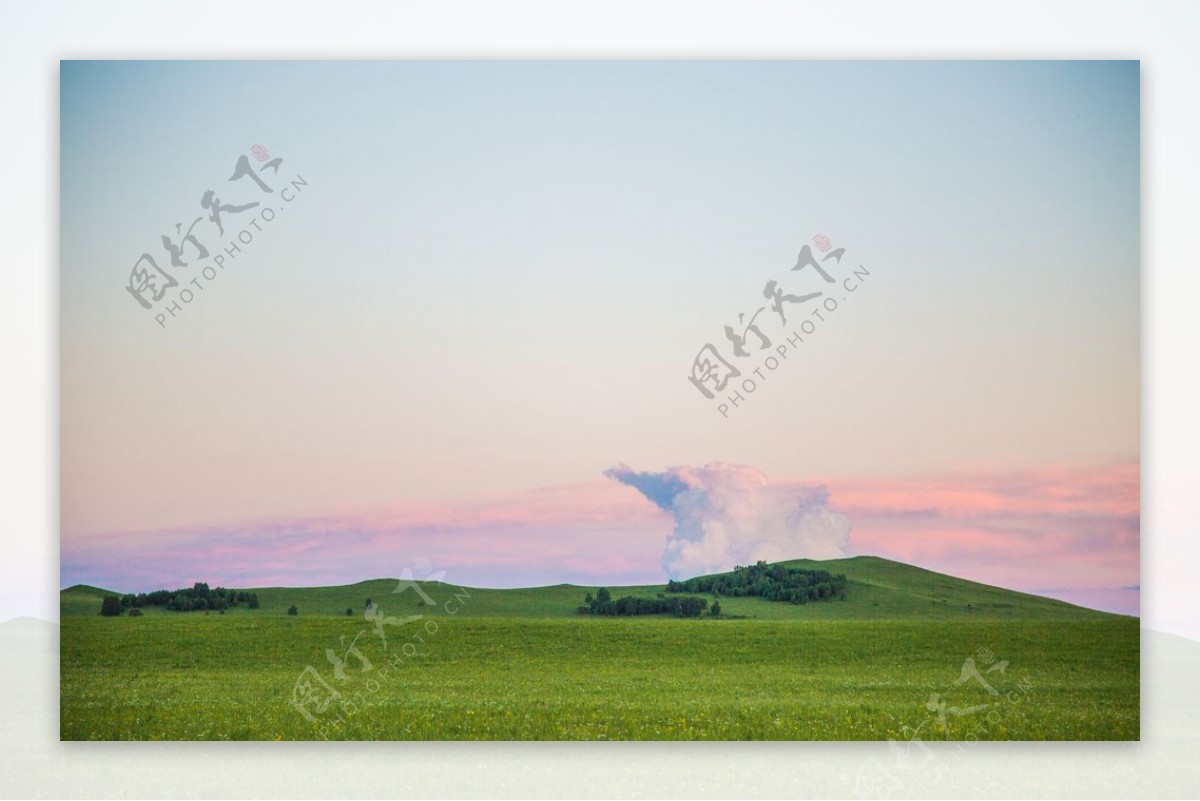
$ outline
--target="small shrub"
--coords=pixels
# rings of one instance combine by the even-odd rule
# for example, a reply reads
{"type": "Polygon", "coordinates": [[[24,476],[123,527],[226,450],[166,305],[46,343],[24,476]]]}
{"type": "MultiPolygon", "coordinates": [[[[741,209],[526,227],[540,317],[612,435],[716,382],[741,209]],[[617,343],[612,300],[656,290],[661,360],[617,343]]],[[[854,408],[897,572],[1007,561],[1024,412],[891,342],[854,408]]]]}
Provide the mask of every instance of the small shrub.
{"type": "Polygon", "coordinates": [[[142,611],[136,607],[130,609],[127,616],[134,617],[138,617],[143,615],[142,611]]]}
{"type": "Polygon", "coordinates": [[[287,614],[291,616],[298,616],[298,610],[294,603],[289,608],[287,614]]]}

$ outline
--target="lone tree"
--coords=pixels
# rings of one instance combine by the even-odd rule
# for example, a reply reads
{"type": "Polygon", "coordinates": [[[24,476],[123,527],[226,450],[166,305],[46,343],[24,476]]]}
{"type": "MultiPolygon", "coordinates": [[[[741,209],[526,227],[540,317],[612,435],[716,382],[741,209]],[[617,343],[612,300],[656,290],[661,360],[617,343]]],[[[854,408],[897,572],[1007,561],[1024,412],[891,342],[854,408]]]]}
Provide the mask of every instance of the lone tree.
{"type": "Polygon", "coordinates": [[[596,600],[600,603],[608,603],[611,599],[611,594],[607,588],[601,588],[597,591],[596,600]]]}
{"type": "Polygon", "coordinates": [[[298,615],[298,609],[293,603],[289,608],[287,613],[291,616],[295,616],[298,615]]]}
{"type": "Polygon", "coordinates": [[[353,609],[351,608],[347,608],[346,611],[346,616],[353,616],[353,609]]]}
{"type": "Polygon", "coordinates": [[[122,615],[123,610],[121,604],[119,596],[110,595],[103,598],[100,615],[108,617],[122,615]]]}
{"type": "Polygon", "coordinates": [[[715,601],[710,609],[710,615],[713,617],[720,617],[720,605],[719,601],[715,601]]]}

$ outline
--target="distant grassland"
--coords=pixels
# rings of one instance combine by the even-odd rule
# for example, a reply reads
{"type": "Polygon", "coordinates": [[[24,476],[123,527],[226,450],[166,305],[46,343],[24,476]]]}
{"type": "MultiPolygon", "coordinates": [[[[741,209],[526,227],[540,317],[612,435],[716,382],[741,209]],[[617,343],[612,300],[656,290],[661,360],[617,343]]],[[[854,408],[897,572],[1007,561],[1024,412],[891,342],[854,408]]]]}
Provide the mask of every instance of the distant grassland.
{"type": "MultiPolygon", "coordinates": [[[[1139,735],[1139,621],[963,581],[884,560],[860,558],[810,564],[849,576],[849,599],[796,606],[755,598],[721,598],[723,619],[597,618],[576,613],[588,588],[564,586],[523,590],[460,590],[432,583],[424,587],[438,605],[418,606],[415,592],[393,593],[393,579],[331,588],[257,589],[263,608],[207,614],[149,610],[142,618],[99,618],[100,591],[79,587],[62,592],[61,735],[63,739],[693,739],[1136,739],[1139,735]],[[290,703],[297,680],[309,666],[342,698],[310,722],[290,703]],[[383,626],[386,645],[361,613],[369,596],[391,617],[424,616],[404,626],[383,626]],[[345,679],[337,679],[326,652],[345,659],[345,679]],[[995,695],[963,669],[968,656],[995,695]],[[345,651],[354,641],[372,669],[345,651]],[[301,615],[285,615],[294,602],[301,615]]],[[[662,591],[654,587],[611,587],[614,596],[662,591]]]]}
{"type": "MultiPolygon", "coordinates": [[[[1114,616],[1051,599],[976,583],[881,558],[864,556],[828,561],[794,560],[783,564],[845,574],[848,579],[848,599],[798,605],[766,601],[753,597],[720,597],[721,609],[726,616],[786,620],[865,619],[992,619],[1085,620],[1106,619],[1114,616]]],[[[225,615],[283,615],[293,603],[302,615],[344,615],[347,607],[359,615],[369,597],[392,615],[420,614],[447,616],[443,606],[421,608],[419,597],[410,589],[394,595],[398,585],[395,579],[380,579],[342,586],[302,588],[247,588],[259,595],[260,610],[230,609],[225,615]]],[[[457,605],[457,616],[481,617],[576,618],[586,593],[598,588],[562,584],[546,587],[515,589],[468,589],[470,600],[457,605]]],[[[103,595],[112,592],[91,587],[78,586],[62,591],[61,616],[92,616],[98,613],[103,595]]],[[[651,596],[665,591],[665,585],[609,586],[614,598],[629,594],[651,596]]],[[[439,601],[452,596],[455,586],[432,582],[426,592],[439,601]]],[[[190,615],[148,607],[145,614],[190,615]]]]}

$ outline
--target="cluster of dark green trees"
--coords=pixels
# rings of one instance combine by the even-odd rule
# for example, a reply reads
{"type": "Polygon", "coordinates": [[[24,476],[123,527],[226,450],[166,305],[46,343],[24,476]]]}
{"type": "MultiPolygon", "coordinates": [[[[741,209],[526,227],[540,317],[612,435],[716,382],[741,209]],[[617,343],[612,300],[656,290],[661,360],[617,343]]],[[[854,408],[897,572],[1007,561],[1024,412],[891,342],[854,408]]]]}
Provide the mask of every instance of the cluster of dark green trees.
{"type": "Polygon", "coordinates": [[[726,596],[758,596],[768,600],[801,604],[846,597],[847,580],[844,574],[835,575],[823,570],[811,570],[780,565],[769,565],[762,560],[751,566],[737,566],[732,573],[712,576],[704,576],[682,581],[670,581],[667,586],[667,593],[709,592],[726,596]]]}
{"type": "Polygon", "coordinates": [[[105,596],[103,599],[100,614],[103,616],[120,616],[123,612],[121,602],[119,596],[105,596]]]}
{"type": "MultiPolygon", "coordinates": [[[[669,614],[679,617],[698,617],[705,611],[708,603],[706,599],[693,596],[683,596],[650,598],[633,596],[626,596],[613,600],[608,588],[601,588],[594,598],[589,592],[585,597],[585,606],[580,607],[580,613],[620,616],[648,615],[653,614],[669,614]]],[[[716,616],[720,615],[719,603],[713,605],[710,615],[716,616]]]]}
{"type": "Polygon", "coordinates": [[[175,590],[158,590],[146,593],[128,594],[121,596],[108,596],[102,601],[101,616],[118,616],[129,610],[132,616],[134,611],[150,606],[160,606],[172,611],[213,611],[222,612],[227,609],[244,605],[250,609],[260,608],[256,593],[251,592],[230,590],[222,587],[210,588],[207,583],[199,582],[192,587],[175,590]]]}

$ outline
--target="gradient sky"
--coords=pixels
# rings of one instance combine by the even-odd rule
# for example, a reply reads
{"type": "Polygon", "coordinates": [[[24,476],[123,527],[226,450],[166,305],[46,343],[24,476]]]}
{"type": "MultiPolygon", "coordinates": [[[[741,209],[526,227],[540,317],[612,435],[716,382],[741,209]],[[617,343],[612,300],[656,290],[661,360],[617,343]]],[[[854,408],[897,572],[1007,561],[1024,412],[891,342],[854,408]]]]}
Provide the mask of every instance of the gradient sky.
{"type": "Polygon", "coordinates": [[[1137,611],[1139,590],[1139,70],[1137,62],[462,62],[323,63],[63,62],[61,73],[61,580],[135,590],[202,580],[236,586],[344,582],[398,573],[421,556],[464,585],[658,581],[671,516],[602,473],[620,463],[642,471],[722,463],[760,470],[774,486],[825,486],[830,507],[850,518],[850,553],[877,553],[976,579],[1121,611],[1137,611]],[[762,301],[763,282],[787,276],[798,250],[820,232],[848,250],[839,278],[863,263],[873,276],[802,351],[726,420],[686,381],[694,354],[762,301]],[[309,187],[165,330],[122,289],[143,250],[168,263],[158,239],[201,214],[200,195],[213,188],[228,202],[259,198],[246,182],[226,183],[237,158],[259,142],[283,160],[275,185],[302,174],[309,187]]]}

